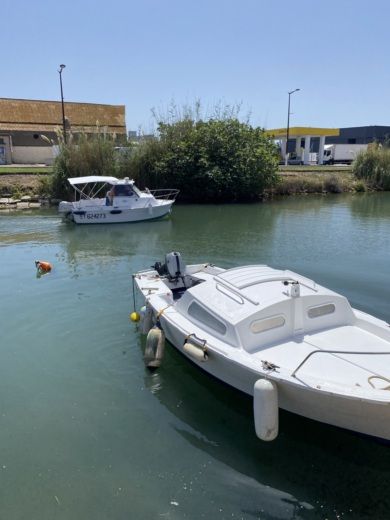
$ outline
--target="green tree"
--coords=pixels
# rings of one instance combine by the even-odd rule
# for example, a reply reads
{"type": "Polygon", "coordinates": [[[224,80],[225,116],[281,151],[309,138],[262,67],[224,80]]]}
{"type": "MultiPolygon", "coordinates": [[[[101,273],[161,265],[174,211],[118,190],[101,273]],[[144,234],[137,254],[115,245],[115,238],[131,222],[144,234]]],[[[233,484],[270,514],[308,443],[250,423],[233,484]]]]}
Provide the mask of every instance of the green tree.
{"type": "Polygon", "coordinates": [[[179,188],[181,200],[199,202],[228,202],[257,200],[266,188],[272,187],[277,181],[278,156],[277,147],[264,133],[261,128],[254,128],[247,123],[240,122],[237,118],[211,119],[207,121],[186,118],[172,123],[160,123],[158,127],[158,137],[155,141],[142,143],[134,154],[133,175],[142,184],[152,188],[179,188]]]}

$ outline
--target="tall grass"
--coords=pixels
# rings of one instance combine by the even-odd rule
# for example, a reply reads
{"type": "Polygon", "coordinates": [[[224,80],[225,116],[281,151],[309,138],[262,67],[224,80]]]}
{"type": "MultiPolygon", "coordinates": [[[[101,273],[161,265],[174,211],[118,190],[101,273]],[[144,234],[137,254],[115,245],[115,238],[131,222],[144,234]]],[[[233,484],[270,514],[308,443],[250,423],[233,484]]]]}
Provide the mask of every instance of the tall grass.
{"type": "Polygon", "coordinates": [[[375,189],[390,191],[390,148],[375,146],[367,149],[367,151],[359,153],[354,162],[352,168],[353,173],[357,178],[365,181],[368,186],[375,189]]]}
{"type": "Polygon", "coordinates": [[[333,175],[329,174],[322,175],[315,172],[298,175],[281,176],[279,182],[270,191],[270,195],[283,195],[306,194],[316,194],[335,193],[335,194],[353,190],[352,184],[349,180],[334,174],[333,175]]]}
{"type": "Polygon", "coordinates": [[[49,191],[52,197],[60,198],[64,198],[70,195],[71,189],[67,181],[68,177],[80,177],[93,175],[106,176],[115,176],[117,167],[115,159],[115,137],[98,130],[93,135],[81,134],[77,134],[77,136],[69,135],[66,144],[60,134],[59,139],[59,154],[56,158],[53,167],[53,174],[50,181],[49,191]]]}

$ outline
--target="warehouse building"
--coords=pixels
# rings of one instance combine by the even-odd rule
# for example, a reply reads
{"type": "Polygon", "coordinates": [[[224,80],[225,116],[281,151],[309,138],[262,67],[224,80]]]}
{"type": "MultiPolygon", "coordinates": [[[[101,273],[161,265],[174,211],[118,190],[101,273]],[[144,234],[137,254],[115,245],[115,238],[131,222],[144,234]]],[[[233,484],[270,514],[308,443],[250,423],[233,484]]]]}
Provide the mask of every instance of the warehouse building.
{"type": "Polygon", "coordinates": [[[390,139],[390,126],[361,126],[363,127],[333,128],[295,127],[266,130],[266,134],[276,139],[280,144],[282,158],[284,161],[287,153],[290,157],[293,155],[297,157],[299,162],[310,165],[313,161],[323,165],[324,151],[324,146],[331,144],[369,144],[375,142],[382,144],[390,139]],[[287,131],[288,133],[288,143],[287,140],[287,131]]]}
{"type": "Polygon", "coordinates": [[[62,132],[64,122],[67,135],[82,133],[90,134],[101,132],[111,135],[120,142],[126,140],[125,105],[114,105],[68,102],[64,102],[64,109],[65,121],[63,118],[62,103],[55,101],[29,100],[18,99],[0,98],[0,164],[52,164],[54,157],[55,146],[58,142],[58,132],[62,132]]]}
{"type": "Polygon", "coordinates": [[[339,136],[330,136],[326,137],[326,144],[367,144],[375,142],[383,144],[390,136],[390,126],[364,126],[360,127],[339,128],[339,136]]]}

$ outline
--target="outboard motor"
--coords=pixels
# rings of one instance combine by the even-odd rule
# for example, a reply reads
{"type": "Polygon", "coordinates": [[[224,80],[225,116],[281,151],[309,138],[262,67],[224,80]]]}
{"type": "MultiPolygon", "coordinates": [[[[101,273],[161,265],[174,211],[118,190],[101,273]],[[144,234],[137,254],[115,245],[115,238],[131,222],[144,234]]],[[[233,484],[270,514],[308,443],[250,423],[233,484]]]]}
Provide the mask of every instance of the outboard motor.
{"type": "Polygon", "coordinates": [[[171,252],[166,255],[165,259],[165,263],[169,278],[173,280],[177,280],[179,278],[183,278],[185,275],[185,265],[181,258],[180,252],[171,252]]]}
{"type": "Polygon", "coordinates": [[[173,252],[166,254],[164,263],[156,262],[152,267],[157,271],[160,276],[167,276],[171,281],[175,281],[180,278],[184,279],[185,273],[185,265],[183,261],[179,252],[173,252]]]}
{"type": "Polygon", "coordinates": [[[160,276],[164,276],[168,275],[167,267],[165,263],[162,263],[158,261],[152,266],[151,267],[157,271],[160,276]]]}

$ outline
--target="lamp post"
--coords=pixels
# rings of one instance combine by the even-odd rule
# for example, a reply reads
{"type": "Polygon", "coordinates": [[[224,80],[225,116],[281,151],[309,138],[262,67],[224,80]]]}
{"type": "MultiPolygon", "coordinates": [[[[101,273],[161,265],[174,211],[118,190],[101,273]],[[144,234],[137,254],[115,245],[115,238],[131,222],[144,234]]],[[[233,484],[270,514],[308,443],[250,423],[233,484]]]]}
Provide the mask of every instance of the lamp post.
{"type": "Polygon", "coordinates": [[[61,95],[62,111],[63,131],[63,135],[65,145],[67,141],[66,136],[66,125],[65,118],[64,101],[63,94],[62,77],[62,73],[63,69],[67,66],[65,64],[61,64],[59,70],[58,69],[60,80],[61,95]]]}
{"type": "Polygon", "coordinates": [[[289,92],[288,93],[288,109],[287,128],[286,144],[285,159],[285,165],[289,164],[288,163],[288,149],[289,133],[290,113],[290,98],[292,94],[301,90],[298,88],[294,90],[289,92]]]}

